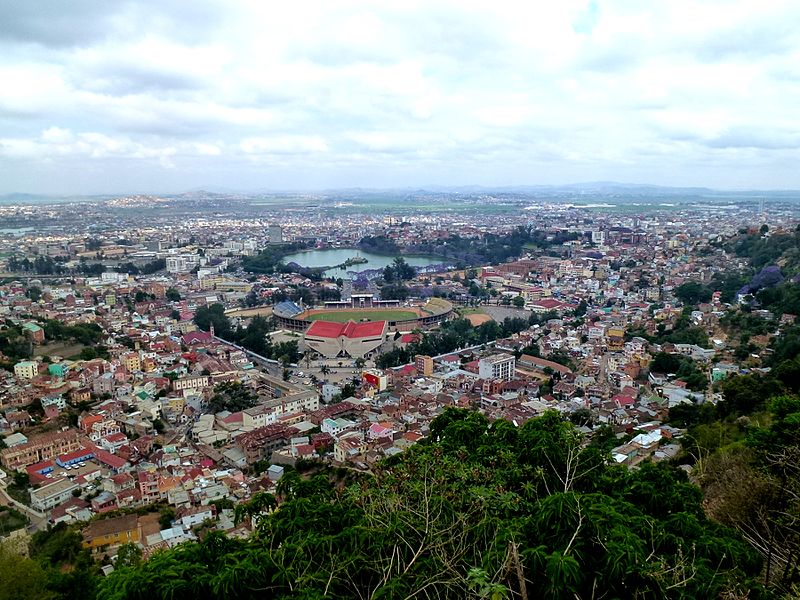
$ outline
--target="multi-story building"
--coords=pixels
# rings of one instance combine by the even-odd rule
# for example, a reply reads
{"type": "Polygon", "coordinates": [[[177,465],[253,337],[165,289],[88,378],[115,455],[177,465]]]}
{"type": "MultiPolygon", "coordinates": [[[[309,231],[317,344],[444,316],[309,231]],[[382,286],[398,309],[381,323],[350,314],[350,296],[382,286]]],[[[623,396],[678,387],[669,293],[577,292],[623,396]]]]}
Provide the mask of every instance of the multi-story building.
{"type": "Polygon", "coordinates": [[[235,443],[241,449],[245,456],[247,464],[252,464],[260,460],[270,458],[272,452],[286,446],[294,435],[298,433],[297,429],[277,423],[268,426],[259,428],[249,432],[244,433],[236,437],[235,443]]]}
{"type": "Polygon", "coordinates": [[[279,244],[283,242],[283,238],[282,229],[280,225],[270,225],[268,229],[269,244],[279,244]]]}
{"type": "Polygon", "coordinates": [[[187,273],[199,265],[199,257],[196,255],[176,255],[166,257],[166,270],[170,273],[187,273]]]}
{"type": "Polygon", "coordinates": [[[43,434],[23,444],[1,450],[0,455],[0,462],[8,469],[21,469],[29,465],[55,458],[60,455],[78,450],[81,446],[79,440],[79,433],[75,430],[69,430],[64,432],[52,432],[43,434]]]}
{"type": "Polygon", "coordinates": [[[199,376],[192,376],[184,377],[174,380],[172,384],[174,390],[182,391],[183,390],[189,390],[202,389],[210,386],[210,376],[201,375],[199,376]]]}
{"type": "Polygon", "coordinates": [[[479,376],[483,379],[499,379],[509,381],[514,378],[515,370],[515,356],[508,354],[496,354],[480,359],[478,364],[479,372],[479,376]]]}
{"type": "Polygon", "coordinates": [[[141,359],[139,353],[134,352],[130,352],[123,355],[121,359],[126,369],[130,372],[137,371],[141,370],[141,359]]]}
{"type": "Polygon", "coordinates": [[[418,373],[419,374],[426,377],[431,376],[433,372],[434,365],[432,357],[424,355],[415,355],[415,366],[418,373]]]}
{"type": "Polygon", "coordinates": [[[29,380],[34,378],[38,373],[38,363],[34,361],[20,361],[14,365],[14,373],[17,378],[29,380]]]}
{"type": "Polygon", "coordinates": [[[91,522],[82,532],[83,540],[83,546],[89,548],[96,548],[102,546],[114,546],[126,543],[137,543],[142,537],[142,532],[138,522],[138,517],[136,513],[108,519],[103,519],[91,522]]]}

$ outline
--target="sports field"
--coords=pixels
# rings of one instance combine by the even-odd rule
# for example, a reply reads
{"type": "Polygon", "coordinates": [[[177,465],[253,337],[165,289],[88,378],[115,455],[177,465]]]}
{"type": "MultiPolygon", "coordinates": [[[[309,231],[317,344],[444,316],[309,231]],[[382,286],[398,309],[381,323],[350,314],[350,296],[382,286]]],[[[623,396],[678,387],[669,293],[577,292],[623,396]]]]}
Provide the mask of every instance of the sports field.
{"type": "Polygon", "coordinates": [[[408,310],[332,310],[330,311],[317,311],[302,317],[310,321],[321,320],[333,322],[345,322],[349,320],[357,322],[362,320],[377,321],[400,321],[420,318],[416,311],[408,310]]]}

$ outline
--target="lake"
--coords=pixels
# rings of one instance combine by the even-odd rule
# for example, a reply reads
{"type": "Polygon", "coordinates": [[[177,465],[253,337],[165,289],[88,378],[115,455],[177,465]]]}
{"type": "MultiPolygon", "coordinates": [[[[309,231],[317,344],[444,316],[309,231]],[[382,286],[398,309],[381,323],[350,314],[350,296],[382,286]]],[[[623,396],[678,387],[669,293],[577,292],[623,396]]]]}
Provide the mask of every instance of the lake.
{"type": "MultiPolygon", "coordinates": [[[[358,256],[367,259],[367,263],[357,264],[344,268],[326,269],[323,276],[335,278],[345,278],[348,271],[361,271],[369,269],[382,269],[392,263],[396,256],[375,254],[354,249],[326,249],[324,250],[313,250],[294,253],[284,257],[282,262],[287,263],[294,262],[303,267],[322,267],[341,264],[347,260],[358,256]]],[[[403,256],[407,263],[413,266],[423,266],[439,264],[445,261],[440,258],[433,258],[418,256],[403,256]]]]}
{"type": "Polygon", "coordinates": [[[0,234],[22,235],[23,234],[34,230],[34,227],[19,227],[17,228],[0,228],[0,234]]]}

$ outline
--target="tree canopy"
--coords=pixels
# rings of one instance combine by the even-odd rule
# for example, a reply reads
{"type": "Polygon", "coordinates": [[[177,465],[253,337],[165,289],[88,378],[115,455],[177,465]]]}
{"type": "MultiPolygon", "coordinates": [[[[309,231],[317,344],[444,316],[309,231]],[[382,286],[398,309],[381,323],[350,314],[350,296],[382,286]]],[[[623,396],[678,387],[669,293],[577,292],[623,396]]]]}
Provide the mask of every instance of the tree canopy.
{"type": "Polygon", "coordinates": [[[709,521],[703,514],[700,492],[681,471],[664,464],[646,464],[636,471],[607,464],[597,446],[584,447],[579,432],[553,412],[517,428],[505,421],[490,423],[479,413],[450,409],[431,423],[431,440],[383,463],[372,477],[364,475],[343,486],[331,471],[304,478],[295,472],[285,475],[278,490],[279,510],[271,511],[277,500],[261,493],[237,512],[238,517],[256,520],[255,534],[248,540],[230,539],[219,533],[157,553],[144,563],[119,568],[100,583],[99,597],[120,600],[130,598],[352,598],[480,598],[490,591],[501,598],[524,595],[529,598],[654,597],[705,598],[742,595],[759,588],[754,579],[761,567],[760,557],[732,530],[709,521]]]}

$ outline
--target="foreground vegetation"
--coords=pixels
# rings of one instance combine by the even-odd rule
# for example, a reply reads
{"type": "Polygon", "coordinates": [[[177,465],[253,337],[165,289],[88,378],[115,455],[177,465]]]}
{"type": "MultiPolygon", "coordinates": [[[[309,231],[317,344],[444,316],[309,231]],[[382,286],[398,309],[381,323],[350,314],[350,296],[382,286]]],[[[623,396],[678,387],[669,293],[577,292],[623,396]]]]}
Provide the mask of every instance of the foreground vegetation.
{"type": "Polygon", "coordinates": [[[120,568],[99,584],[98,597],[109,598],[466,598],[472,597],[583,598],[601,597],[700,598],[765,594],[755,579],[761,571],[762,559],[737,533],[705,518],[700,492],[679,468],[649,464],[636,471],[607,464],[603,448],[583,445],[575,428],[552,412],[519,428],[501,420],[491,424],[479,413],[450,409],[431,424],[431,440],[349,485],[340,485],[330,472],[305,479],[292,472],[279,485],[280,508],[275,497],[263,493],[237,510],[239,519],[258,517],[255,534],[248,540],[234,540],[214,532],[201,541],[158,553],[146,562],[120,568]]]}

